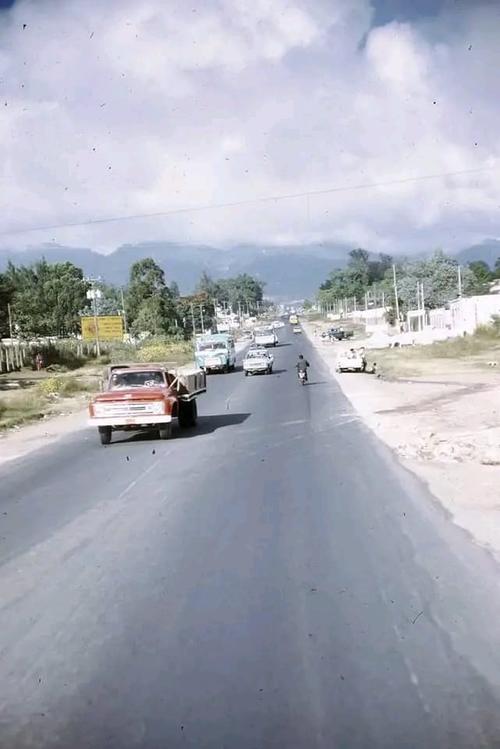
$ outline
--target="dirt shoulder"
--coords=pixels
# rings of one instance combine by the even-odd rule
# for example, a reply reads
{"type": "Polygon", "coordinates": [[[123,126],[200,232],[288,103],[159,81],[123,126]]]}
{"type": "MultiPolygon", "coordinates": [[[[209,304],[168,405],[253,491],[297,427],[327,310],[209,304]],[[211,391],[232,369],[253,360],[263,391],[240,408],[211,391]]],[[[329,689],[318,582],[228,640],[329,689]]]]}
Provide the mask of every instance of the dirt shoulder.
{"type": "MultiPolygon", "coordinates": [[[[341,344],[326,343],[314,333],[315,324],[305,325],[307,334],[338,381],[346,395],[370,428],[396,452],[403,464],[427,482],[433,494],[450,512],[455,522],[470,532],[477,541],[488,546],[500,557],[500,372],[498,368],[474,367],[470,359],[431,359],[428,355],[413,369],[419,373],[411,377],[409,367],[403,368],[405,375],[388,380],[371,375],[335,373],[335,363],[341,344]]],[[[393,360],[397,353],[391,352],[393,373],[395,368],[393,360]]],[[[376,360],[378,352],[371,352],[371,358],[376,360]]],[[[360,341],[359,345],[370,345],[367,341],[360,341]]],[[[411,356],[418,359],[416,351],[411,356]]]]}

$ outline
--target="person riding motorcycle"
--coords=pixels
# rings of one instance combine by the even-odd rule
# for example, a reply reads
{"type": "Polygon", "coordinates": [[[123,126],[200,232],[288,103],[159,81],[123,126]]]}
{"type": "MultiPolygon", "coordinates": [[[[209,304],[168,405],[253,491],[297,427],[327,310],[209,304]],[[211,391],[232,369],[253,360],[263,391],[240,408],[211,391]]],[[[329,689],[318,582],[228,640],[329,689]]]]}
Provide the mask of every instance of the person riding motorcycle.
{"type": "Polygon", "coordinates": [[[307,370],[310,365],[308,361],[306,360],[302,354],[299,354],[299,359],[296,365],[297,373],[300,378],[300,372],[304,372],[304,378],[307,382],[308,378],[308,374],[307,370]]]}

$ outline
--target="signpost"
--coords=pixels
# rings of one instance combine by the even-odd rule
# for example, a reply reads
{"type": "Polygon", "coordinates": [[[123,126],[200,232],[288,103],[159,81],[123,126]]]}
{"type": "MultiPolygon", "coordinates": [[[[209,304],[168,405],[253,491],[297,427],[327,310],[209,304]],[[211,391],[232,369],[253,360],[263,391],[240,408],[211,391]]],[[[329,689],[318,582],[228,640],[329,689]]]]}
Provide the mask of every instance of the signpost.
{"type": "Polygon", "coordinates": [[[81,317],[82,339],[86,341],[92,340],[99,341],[123,341],[124,329],[123,320],[123,316],[96,316],[81,317]]]}

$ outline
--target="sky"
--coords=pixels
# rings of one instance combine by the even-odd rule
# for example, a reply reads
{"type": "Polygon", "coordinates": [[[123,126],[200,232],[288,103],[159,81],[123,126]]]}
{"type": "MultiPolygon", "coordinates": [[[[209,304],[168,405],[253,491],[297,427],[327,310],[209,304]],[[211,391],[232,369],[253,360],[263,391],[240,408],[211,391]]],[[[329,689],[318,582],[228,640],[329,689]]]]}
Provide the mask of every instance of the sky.
{"type": "Polygon", "coordinates": [[[500,2],[440,0],[197,0],[0,0],[0,247],[20,249],[48,242],[109,252],[123,243],[161,240],[218,245],[332,242],[386,252],[419,252],[440,247],[450,251],[500,234],[500,2]]]}

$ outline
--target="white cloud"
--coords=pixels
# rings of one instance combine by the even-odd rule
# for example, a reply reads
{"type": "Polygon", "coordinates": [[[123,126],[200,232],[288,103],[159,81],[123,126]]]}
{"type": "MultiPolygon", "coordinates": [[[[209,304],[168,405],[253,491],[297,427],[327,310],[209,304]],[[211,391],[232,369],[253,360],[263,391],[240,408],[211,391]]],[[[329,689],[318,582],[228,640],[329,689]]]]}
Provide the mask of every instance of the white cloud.
{"type": "MultiPolygon", "coordinates": [[[[473,13],[464,11],[417,23],[392,23],[371,29],[373,11],[368,0],[206,0],[202,3],[156,0],[88,0],[22,0],[0,18],[0,76],[3,82],[0,118],[0,233],[29,227],[243,200],[259,197],[499,165],[500,152],[499,109],[500,16],[495,7],[476,5],[473,13]]],[[[325,240],[365,243],[374,249],[404,249],[461,245],[498,232],[499,170],[480,174],[298,199],[134,221],[0,237],[0,244],[19,247],[46,240],[110,250],[124,241],[171,239],[228,244],[234,241],[325,240]]]]}

